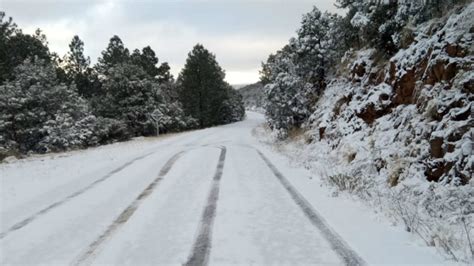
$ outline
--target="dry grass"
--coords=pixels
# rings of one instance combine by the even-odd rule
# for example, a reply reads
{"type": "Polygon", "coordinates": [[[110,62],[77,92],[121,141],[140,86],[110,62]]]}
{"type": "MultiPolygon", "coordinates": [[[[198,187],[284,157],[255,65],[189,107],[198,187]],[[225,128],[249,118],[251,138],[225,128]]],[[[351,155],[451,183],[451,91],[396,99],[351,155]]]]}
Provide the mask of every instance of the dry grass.
{"type": "Polygon", "coordinates": [[[301,128],[293,128],[288,131],[288,140],[293,141],[297,141],[303,139],[306,131],[301,128]]]}

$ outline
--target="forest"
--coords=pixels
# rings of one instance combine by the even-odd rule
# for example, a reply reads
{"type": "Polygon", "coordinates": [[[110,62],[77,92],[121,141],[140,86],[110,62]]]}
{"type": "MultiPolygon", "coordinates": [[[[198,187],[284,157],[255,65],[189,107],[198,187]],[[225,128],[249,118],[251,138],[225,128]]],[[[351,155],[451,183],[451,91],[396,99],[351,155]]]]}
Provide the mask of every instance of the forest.
{"type": "Polygon", "coordinates": [[[84,54],[84,43],[78,36],[74,36],[69,45],[69,51],[65,56],[61,56],[49,50],[47,38],[39,29],[33,34],[25,34],[3,11],[0,15],[0,123],[0,159],[10,156],[20,156],[31,153],[41,153],[54,152],[100,145],[142,136],[151,136],[163,133],[208,127],[242,120],[244,116],[244,109],[241,96],[224,80],[225,73],[216,60],[214,55],[198,43],[189,54],[184,68],[176,80],[170,73],[170,67],[166,62],[160,63],[155,51],[149,46],[131,51],[124,44],[118,35],[112,37],[95,65],[91,65],[91,59],[84,54]]]}

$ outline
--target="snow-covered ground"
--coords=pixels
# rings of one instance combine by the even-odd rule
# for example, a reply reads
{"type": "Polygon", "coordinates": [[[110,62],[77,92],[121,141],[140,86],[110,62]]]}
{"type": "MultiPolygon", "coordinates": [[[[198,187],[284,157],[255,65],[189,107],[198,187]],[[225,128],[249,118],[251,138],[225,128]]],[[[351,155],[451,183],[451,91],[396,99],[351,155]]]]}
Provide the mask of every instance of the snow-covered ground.
{"type": "Polygon", "coordinates": [[[102,264],[151,265],[192,263],[191,256],[199,256],[202,262],[214,265],[233,264],[293,264],[323,264],[344,265],[343,253],[350,250],[368,264],[411,265],[415,264],[436,265],[446,264],[433,248],[427,247],[399,226],[395,226],[363,205],[343,197],[332,197],[331,193],[316,176],[304,169],[291,166],[288,159],[257,139],[254,129],[263,123],[263,115],[248,111],[246,120],[234,124],[168,136],[141,139],[80,151],[32,157],[0,165],[1,199],[0,265],[27,264],[102,264]],[[272,164],[288,183],[285,187],[268,163],[272,164]],[[334,238],[342,239],[343,249],[334,249],[334,238]],[[314,220],[318,219],[328,227],[323,229],[314,220]],[[258,151],[268,159],[267,163],[258,151]]]}

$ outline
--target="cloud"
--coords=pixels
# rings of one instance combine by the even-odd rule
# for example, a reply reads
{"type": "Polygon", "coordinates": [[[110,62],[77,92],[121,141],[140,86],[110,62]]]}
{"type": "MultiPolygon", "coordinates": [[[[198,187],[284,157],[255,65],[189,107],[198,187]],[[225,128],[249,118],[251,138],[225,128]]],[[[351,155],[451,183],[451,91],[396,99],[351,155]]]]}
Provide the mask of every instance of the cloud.
{"type": "Polygon", "coordinates": [[[1,0],[5,10],[25,32],[32,32],[38,27],[42,29],[48,38],[50,49],[61,55],[67,53],[68,45],[73,36],[78,34],[85,44],[85,52],[95,63],[102,50],[106,47],[111,36],[119,35],[130,50],[150,45],[156,52],[160,60],[169,62],[175,77],[184,64],[188,53],[196,43],[201,43],[215,54],[222,67],[226,70],[229,83],[250,83],[258,80],[258,70],[262,61],[266,60],[269,54],[281,48],[294,33],[299,24],[302,14],[311,10],[313,3],[323,10],[335,10],[333,4],[335,0],[317,0],[313,1],[299,0],[290,2],[277,0],[208,0],[153,1],[147,0],[133,1],[121,0],[93,1],[67,0],[63,1],[53,0],[30,1],[22,0],[1,0]]]}

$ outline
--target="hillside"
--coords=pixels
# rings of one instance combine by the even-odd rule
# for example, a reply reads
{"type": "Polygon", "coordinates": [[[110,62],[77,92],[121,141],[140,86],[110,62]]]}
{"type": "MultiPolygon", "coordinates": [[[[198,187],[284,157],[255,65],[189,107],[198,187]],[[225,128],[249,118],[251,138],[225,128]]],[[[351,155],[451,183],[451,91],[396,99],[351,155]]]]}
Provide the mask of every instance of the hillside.
{"type": "Polygon", "coordinates": [[[243,97],[244,104],[246,109],[248,110],[252,110],[259,111],[263,110],[264,104],[264,91],[263,86],[261,82],[256,82],[258,83],[251,84],[243,87],[237,90],[240,92],[243,97]]]}
{"type": "MultiPolygon", "coordinates": [[[[314,11],[305,16],[297,39],[290,40],[290,44],[270,57],[266,65],[268,82],[265,88],[269,96],[266,115],[278,149],[292,158],[295,163],[305,166],[322,179],[325,184],[333,188],[335,195],[348,193],[355,196],[396,223],[403,224],[406,230],[415,234],[429,246],[434,246],[450,260],[468,262],[474,258],[473,242],[474,210],[474,182],[472,176],[474,168],[474,156],[472,150],[473,129],[474,55],[473,47],[474,4],[456,6],[441,17],[434,17],[421,23],[408,23],[397,31],[403,33],[400,46],[392,49],[392,54],[383,47],[368,44],[359,48],[355,47],[346,50],[334,69],[324,68],[326,72],[320,83],[308,82],[307,75],[314,81],[314,73],[302,69],[307,66],[300,53],[301,49],[309,49],[307,43],[314,32],[301,36],[309,19],[324,21],[324,16],[314,11]]],[[[375,19],[359,12],[351,18],[352,25],[361,20],[375,19]]],[[[397,14],[408,11],[399,3],[397,14]]],[[[375,6],[384,12],[386,5],[375,6]]],[[[415,11],[415,16],[422,11],[415,11]]]]}

